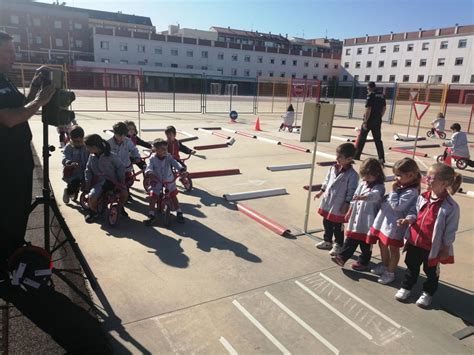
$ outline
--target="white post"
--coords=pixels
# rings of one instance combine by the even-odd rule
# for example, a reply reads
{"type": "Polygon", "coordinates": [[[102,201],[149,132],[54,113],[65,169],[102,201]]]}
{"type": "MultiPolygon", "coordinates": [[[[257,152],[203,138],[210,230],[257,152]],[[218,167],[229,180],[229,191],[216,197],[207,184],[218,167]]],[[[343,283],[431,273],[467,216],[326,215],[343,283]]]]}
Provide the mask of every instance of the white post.
{"type": "Polygon", "coordinates": [[[415,156],[417,145],[418,137],[421,121],[421,119],[418,119],[418,124],[417,129],[414,146],[413,154],[413,158],[414,160],[415,156]]]}
{"type": "Polygon", "coordinates": [[[410,110],[409,117],[408,127],[406,136],[408,139],[411,124],[412,114],[413,106],[413,102],[410,106],[410,110]]]}

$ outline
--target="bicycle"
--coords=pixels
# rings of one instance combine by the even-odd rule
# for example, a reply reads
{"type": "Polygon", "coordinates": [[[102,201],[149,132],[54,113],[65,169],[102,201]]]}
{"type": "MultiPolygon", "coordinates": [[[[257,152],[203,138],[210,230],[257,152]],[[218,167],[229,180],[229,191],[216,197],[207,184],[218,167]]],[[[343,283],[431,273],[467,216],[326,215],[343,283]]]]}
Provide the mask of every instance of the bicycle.
{"type": "MultiPolygon", "coordinates": [[[[185,191],[188,192],[192,191],[193,187],[193,183],[188,171],[186,170],[182,172],[180,172],[174,171],[175,176],[176,174],[178,175],[178,179],[181,183],[183,186],[185,191]]],[[[191,157],[192,154],[190,154],[185,158],[181,159],[177,162],[179,162],[186,168],[185,164],[183,162],[187,160],[191,157]]]]}
{"type": "Polygon", "coordinates": [[[455,162],[456,167],[462,170],[463,170],[469,165],[470,161],[468,158],[454,155],[451,154],[452,151],[448,146],[445,150],[443,154],[437,156],[436,160],[439,163],[445,164],[451,166],[451,160],[452,158],[455,162]]]}
{"type": "MultiPolygon", "coordinates": [[[[141,180],[136,177],[144,173],[144,170],[140,169],[136,172],[134,170],[133,163],[132,161],[128,167],[127,165],[127,169],[131,168],[133,170],[129,171],[126,171],[125,183],[127,187],[128,188],[132,187],[135,181],[139,181],[141,180]]],[[[141,162],[145,163],[146,159],[150,158],[154,151],[150,150],[148,155],[146,156],[140,157],[140,162],[141,162]]],[[[143,178],[143,186],[145,189],[145,182],[143,178]]]]}
{"type": "Polygon", "coordinates": [[[428,130],[426,134],[429,138],[435,137],[436,135],[441,139],[445,139],[446,137],[446,133],[435,128],[431,128],[433,129],[428,130]]]}
{"type": "MultiPolygon", "coordinates": [[[[161,183],[161,190],[158,196],[156,207],[158,211],[163,217],[163,224],[167,227],[171,225],[171,212],[176,210],[171,199],[171,194],[168,188],[168,186],[176,181],[178,174],[174,174],[174,179],[169,181],[162,181],[155,175],[150,175],[146,176],[148,177],[147,182],[149,184],[146,189],[147,193],[151,187],[155,183],[161,183]]],[[[153,193],[150,192],[150,199],[153,193]]]]}

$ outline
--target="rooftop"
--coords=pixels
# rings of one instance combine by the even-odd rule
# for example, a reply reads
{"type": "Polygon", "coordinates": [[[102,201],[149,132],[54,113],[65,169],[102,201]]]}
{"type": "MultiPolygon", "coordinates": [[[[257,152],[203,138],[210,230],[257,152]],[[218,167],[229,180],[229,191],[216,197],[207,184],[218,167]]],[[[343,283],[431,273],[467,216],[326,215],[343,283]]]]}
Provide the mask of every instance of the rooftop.
{"type": "Polygon", "coordinates": [[[281,35],[277,35],[269,33],[261,33],[257,31],[248,31],[228,28],[214,26],[210,29],[217,32],[220,34],[237,36],[250,38],[264,40],[273,41],[290,42],[287,38],[281,35]]]}

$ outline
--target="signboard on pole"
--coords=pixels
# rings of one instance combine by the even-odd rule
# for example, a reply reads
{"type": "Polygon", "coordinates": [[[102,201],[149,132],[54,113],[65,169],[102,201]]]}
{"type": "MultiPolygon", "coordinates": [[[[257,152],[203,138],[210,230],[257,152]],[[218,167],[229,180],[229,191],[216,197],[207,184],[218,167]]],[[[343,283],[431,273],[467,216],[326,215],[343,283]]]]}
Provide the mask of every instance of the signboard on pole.
{"type": "Polygon", "coordinates": [[[305,85],[293,85],[293,96],[296,97],[304,97],[305,85]]]}
{"type": "Polygon", "coordinates": [[[410,91],[409,94],[409,100],[412,101],[416,100],[418,93],[418,91],[410,91]]]}
{"type": "Polygon", "coordinates": [[[334,117],[335,108],[335,104],[322,104],[314,102],[305,102],[304,105],[303,116],[300,133],[300,142],[316,142],[316,133],[318,136],[317,142],[331,142],[332,125],[334,117]]]}
{"type": "Polygon", "coordinates": [[[415,115],[417,120],[421,120],[421,119],[426,112],[430,106],[430,103],[426,102],[415,102],[414,101],[413,106],[415,113],[415,115]]]}

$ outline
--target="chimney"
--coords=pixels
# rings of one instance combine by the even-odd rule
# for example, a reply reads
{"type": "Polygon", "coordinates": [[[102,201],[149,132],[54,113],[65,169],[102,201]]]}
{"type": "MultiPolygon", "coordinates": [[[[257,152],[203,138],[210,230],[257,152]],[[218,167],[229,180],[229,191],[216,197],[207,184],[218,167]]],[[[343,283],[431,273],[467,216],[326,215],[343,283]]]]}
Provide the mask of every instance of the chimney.
{"type": "Polygon", "coordinates": [[[421,38],[422,36],[422,32],[423,34],[422,28],[419,28],[418,38],[421,38]]]}
{"type": "Polygon", "coordinates": [[[455,34],[458,34],[459,29],[459,25],[457,22],[455,25],[455,34]]]}

